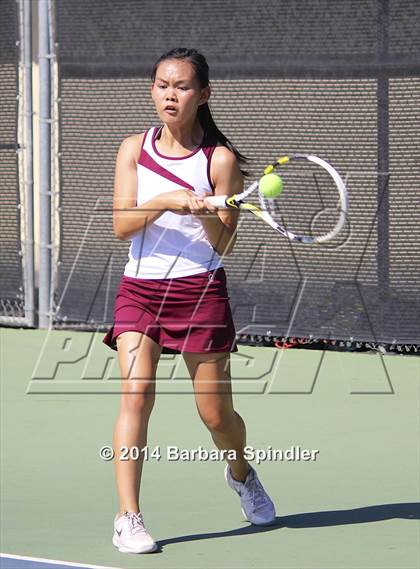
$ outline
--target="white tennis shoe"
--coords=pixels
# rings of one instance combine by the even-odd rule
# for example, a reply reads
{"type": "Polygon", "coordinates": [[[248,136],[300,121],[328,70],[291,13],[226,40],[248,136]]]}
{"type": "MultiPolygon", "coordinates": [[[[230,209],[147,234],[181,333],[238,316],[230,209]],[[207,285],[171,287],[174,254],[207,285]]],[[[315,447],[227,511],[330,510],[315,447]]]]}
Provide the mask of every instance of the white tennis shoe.
{"type": "Polygon", "coordinates": [[[258,478],[256,471],[251,466],[246,479],[244,482],[237,481],[232,476],[229,465],[226,465],[225,472],[225,478],[229,486],[239,494],[241,503],[242,512],[246,519],[251,523],[255,525],[270,525],[274,523],[276,518],[276,514],[274,504],[264,489],[258,478]]]}
{"type": "Polygon", "coordinates": [[[112,541],[114,546],[118,548],[120,552],[127,553],[149,553],[154,552],[157,548],[157,544],[149,534],[145,528],[143,518],[141,513],[125,512],[122,516],[116,515],[114,521],[114,533],[112,541]]]}

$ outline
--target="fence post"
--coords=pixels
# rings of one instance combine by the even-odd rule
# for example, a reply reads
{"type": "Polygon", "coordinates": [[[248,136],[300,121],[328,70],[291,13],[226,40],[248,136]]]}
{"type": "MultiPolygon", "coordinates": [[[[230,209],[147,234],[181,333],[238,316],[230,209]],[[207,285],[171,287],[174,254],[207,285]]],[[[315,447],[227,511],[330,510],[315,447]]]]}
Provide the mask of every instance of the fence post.
{"type": "Polygon", "coordinates": [[[50,290],[51,286],[51,161],[51,103],[50,98],[51,84],[49,25],[49,13],[47,0],[38,0],[38,31],[39,53],[39,109],[40,167],[39,171],[40,181],[40,226],[39,279],[39,328],[50,328],[51,322],[50,290]]]}

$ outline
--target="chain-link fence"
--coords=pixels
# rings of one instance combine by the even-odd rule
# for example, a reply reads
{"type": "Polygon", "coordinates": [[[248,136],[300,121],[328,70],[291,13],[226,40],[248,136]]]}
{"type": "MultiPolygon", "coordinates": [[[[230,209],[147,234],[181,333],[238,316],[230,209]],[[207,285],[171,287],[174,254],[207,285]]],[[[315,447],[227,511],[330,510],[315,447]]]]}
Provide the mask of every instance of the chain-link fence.
{"type": "MultiPolygon", "coordinates": [[[[178,44],[202,50],[210,64],[212,87],[211,107],[219,127],[251,161],[248,169],[253,179],[276,155],[298,152],[316,154],[333,163],[347,181],[350,203],[348,232],[339,243],[319,248],[292,246],[252,219],[242,219],[234,254],[224,259],[237,332],[242,336],[322,338],[405,344],[419,342],[419,224],[416,218],[420,180],[420,6],[415,0],[274,1],[248,2],[215,0],[211,3],[181,0],[168,11],[165,1],[57,0],[51,3],[51,57],[53,62],[52,141],[59,141],[52,153],[53,195],[51,214],[56,233],[51,238],[52,263],[50,324],[55,327],[75,327],[105,330],[112,322],[114,297],[127,257],[129,243],[117,241],[112,232],[112,187],[117,148],[123,139],[159,123],[149,95],[150,70],[157,56],[178,44]]],[[[285,192],[291,224],[299,218],[311,218],[320,206],[309,195],[290,185],[285,192]]]]}

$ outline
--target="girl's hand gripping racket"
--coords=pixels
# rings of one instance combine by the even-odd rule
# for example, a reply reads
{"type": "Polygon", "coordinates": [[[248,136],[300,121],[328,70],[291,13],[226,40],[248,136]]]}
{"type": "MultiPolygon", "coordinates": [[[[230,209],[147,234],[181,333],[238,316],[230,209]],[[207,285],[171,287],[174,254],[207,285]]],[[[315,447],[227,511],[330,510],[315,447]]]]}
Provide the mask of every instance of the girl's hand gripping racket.
{"type": "MultiPolygon", "coordinates": [[[[266,198],[260,190],[260,184],[264,177],[250,185],[244,192],[231,196],[212,196],[205,199],[217,208],[235,208],[248,211],[271,226],[276,231],[291,241],[296,241],[305,244],[314,244],[326,242],[335,238],[345,225],[348,206],[348,199],[346,187],[340,175],[328,162],[314,155],[306,155],[296,154],[289,156],[283,156],[277,159],[275,163],[271,164],[264,169],[264,175],[270,174],[292,162],[304,161],[314,163],[329,175],[329,183],[334,189],[334,194],[337,198],[337,212],[338,218],[335,225],[331,230],[320,235],[314,236],[294,233],[285,228],[281,218],[276,214],[272,199],[266,198]],[[247,197],[257,189],[260,207],[245,201],[247,197]]],[[[312,180],[311,184],[315,185],[317,180],[312,180]]]]}

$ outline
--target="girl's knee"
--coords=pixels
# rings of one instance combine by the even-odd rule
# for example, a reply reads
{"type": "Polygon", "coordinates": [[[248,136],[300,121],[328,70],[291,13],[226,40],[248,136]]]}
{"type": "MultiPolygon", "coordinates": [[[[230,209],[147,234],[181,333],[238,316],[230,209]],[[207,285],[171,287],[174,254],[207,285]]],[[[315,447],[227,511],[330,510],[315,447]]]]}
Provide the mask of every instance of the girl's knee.
{"type": "Polygon", "coordinates": [[[235,420],[235,414],[233,410],[227,409],[211,409],[213,410],[205,411],[199,410],[200,416],[203,422],[210,431],[224,432],[231,429],[232,424],[235,420]]]}
{"type": "Polygon", "coordinates": [[[155,399],[155,395],[154,390],[148,390],[146,389],[139,392],[133,390],[121,394],[120,408],[121,412],[127,412],[131,413],[142,414],[146,413],[150,414],[153,408],[155,399]]]}

